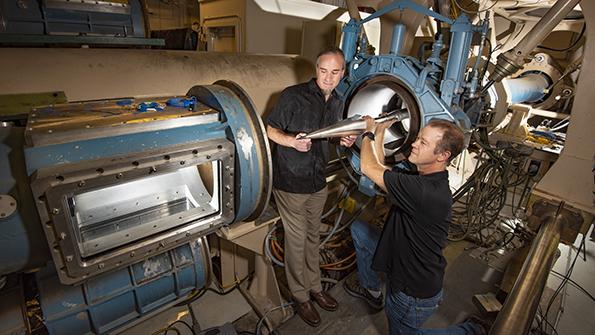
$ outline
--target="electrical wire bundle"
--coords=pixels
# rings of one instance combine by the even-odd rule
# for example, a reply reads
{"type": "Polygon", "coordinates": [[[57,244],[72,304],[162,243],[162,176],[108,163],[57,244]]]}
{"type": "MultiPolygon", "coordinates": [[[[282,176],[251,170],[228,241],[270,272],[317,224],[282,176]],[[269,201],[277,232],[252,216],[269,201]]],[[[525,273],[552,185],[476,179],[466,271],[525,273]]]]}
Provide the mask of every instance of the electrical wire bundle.
{"type": "MultiPolygon", "coordinates": [[[[355,267],[356,261],[355,253],[352,245],[349,227],[370,205],[374,203],[375,198],[370,198],[367,202],[350,214],[347,211],[343,204],[345,200],[349,198],[356,188],[349,185],[344,185],[342,190],[339,194],[335,203],[326,213],[322,215],[322,221],[327,222],[329,218],[334,217],[334,220],[330,229],[320,234],[321,241],[319,250],[320,254],[320,268],[322,271],[322,281],[323,289],[327,290],[331,288],[341,279],[345,276],[347,272],[355,267]],[[346,212],[349,217],[346,217],[346,212]]],[[[284,257],[283,234],[279,232],[279,226],[274,226],[265,238],[265,253],[275,265],[284,267],[284,257]]]]}
{"type": "MultiPolygon", "coordinates": [[[[583,255],[583,261],[586,261],[586,236],[584,233],[581,242],[581,243],[573,260],[564,275],[552,270],[552,273],[556,274],[562,278],[562,280],[548,301],[548,302],[544,312],[540,305],[536,315],[537,326],[532,329],[535,331],[539,331],[540,334],[558,334],[556,327],[563,310],[563,302],[556,314],[556,319],[553,323],[548,320],[548,316],[551,308],[552,307],[557,296],[561,293],[563,289],[565,290],[568,284],[572,283],[584,293],[592,300],[595,301],[595,298],[590,293],[570,279],[576,263],[582,251],[583,255]],[[553,331],[549,332],[548,327],[553,331]]],[[[562,293],[562,300],[564,298],[565,293],[562,293]]]]}
{"type": "MultiPolygon", "coordinates": [[[[531,149],[522,145],[516,145],[506,142],[495,148],[476,138],[481,150],[478,160],[478,165],[474,172],[464,184],[453,194],[453,218],[449,230],[449,240],[457,241],[472,237],[481,246],[488,246],[486,233],[493,232],[499,228],[499,221],[500,212],[506,204],[509,189],[522,185],[528,186],[531,177],[525,168],[528,157],[531,153],[531,149]]],[[[519,199],[519,205],[524,200],[519,199]]],[[[513,203],[513,214],[515,204],[513,203]]]]}

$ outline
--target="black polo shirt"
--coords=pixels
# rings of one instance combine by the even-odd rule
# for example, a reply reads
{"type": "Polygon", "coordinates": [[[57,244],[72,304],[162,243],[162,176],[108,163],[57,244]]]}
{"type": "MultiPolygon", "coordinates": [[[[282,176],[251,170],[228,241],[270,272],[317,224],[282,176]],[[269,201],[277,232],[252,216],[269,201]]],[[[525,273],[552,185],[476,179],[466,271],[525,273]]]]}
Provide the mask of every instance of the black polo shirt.
{"type": "MultiPolygon", "coordinates": [[[[322,93],[314,78],[308,82],[286,88],[282,93],[277,103],[268,118],[268,125],[281,130],[290,135],[294,136],[300,133],[308,133],[331,125],[341,120],[343,112],[343,103],[334,90],[326,102],[322,93]]],[[[299,152],[293,148],[277,145],[273,146],[273,186],[282,191],[305,194],[314,193],[323,189],[326,185],[325,171],[329,158],[328,140],[312,140],[311,149],[307,152],[299,152]]]]}
{"type": "Polygon", "coordinates": [[[442,289],[444,273],[446,262],[442,252],[447,242],[448,227],[451,219],[452,196],[448,181],[448,172],[444,171],[426,175],[386,170],[383,177],[392,207],[382,232],[375,254],[372,266],[374,270],[386,272],[392,289],[396,292],[402,291],[407,295],[417,298],[428,298],[434,296],[442,289]]]}

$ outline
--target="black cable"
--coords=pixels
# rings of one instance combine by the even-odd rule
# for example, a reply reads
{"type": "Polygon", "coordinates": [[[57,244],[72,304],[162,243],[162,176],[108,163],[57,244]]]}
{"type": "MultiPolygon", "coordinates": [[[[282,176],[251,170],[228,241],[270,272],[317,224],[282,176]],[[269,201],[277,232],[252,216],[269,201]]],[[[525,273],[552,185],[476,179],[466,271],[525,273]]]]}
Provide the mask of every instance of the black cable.
{"type": "MultiPolygon", "coordinates": [[[[456,191],[452,201],[464,206],[464,210],[457,210],[461,207],[454,206],[453,219],[449,228],[449,240],[458,241],[473,236],[478,240],[481,246],[492,247],[485,244],[493,234],[484,235],[482,231],[496,224],[501,211],[506,205],[508,189],[521,185],[529,178],[528,173],[522,168],[531,153],[523,147],[519,147],[506,143],[497,147],[493,147],[485,142],[485,134],[475,132],[474,137],[478,146],[482,149],[482,153],[478,158],[478,166],[462,187],[456,191]]],[[[512,207],[516,207],[513,202],[512,207]]]]}
{"type": "MultiPolygon", "coordinates": [[[[270,313],[278,309],[285,308],[289,307],[295,303],[292,302],[288,302],[270,309],[264,313],[264,314],[259,320],[256,325],[255,332],[253,332],[257,335],[260,335],[260,331],[261,327],[269,313],[270,313]]],[[[273,329],[268,333],[270,334],[274,334],[277,332],[273,329]]]]}
{"type": "MultiPolygon", "coordinates": [[[[574,267],[583,247],[587,248],[585,242],[587,236],[583,235],[582,241],[572,262],[570,267],[567,272],[562,281],[552,296],[549,301],[544,315],[546,322],[549,323],[547,319],[550,309],[553,304],[554,300],[568,282],[573,271],[574,267]]],[[[555,331],[554,327],[551,328],[555,331]]]]}
{"type": "MultiPolygon", "coordinates": [[[[594,296],[583,287],[579,284],[570,278],[566,279],[576,288],[578,289],[586,295],[593,301],[595,302],[595,296],[594,296]]],[[[551,270],[552,273],[564,279],[565,277],[564,275],[554,270],[551,270]]]]}
{"type": "Polygon", "coordinates": [[[190,304],[191,303],[195,301],[201,297],[205,294],[207,290],[206,288],[201,288],[203,289],[199,290],[192,294],[186,299],[174,305],[174,307],[179,307],[190,304]]]}
{"type": "MultiPolygon", "coordinates": [[[[488,55],[483,68],[481,74],[479,78],[481,86],[483,86],[483,79],[485,76],[487,72],[490,62],[493,52],[494,52],[492,44],[489,38],[487,38],[484,40],[488,43],[489,47],[489,50],[488,55]]],[[[481,55],[478,55],[478,57],[481,57],[481,55]]]]}
{"type": "Polygon", "coordinates": [[[572,49],[578,45],[578,44],[581,40],[584,34],[586,27],[586,23],[584,23],[580,33],[578,37],[573,43],[573,44],[568,47],[562,49],[558,49],[547,47],[542,45],[538,45],[538,49],[539,48],[551,51],[560,52],[564,52],[572,49]]]}
{"type": "Polygon", "coordinates": [[[538,305],[538,312],[536,316],[539,316],[538,326],[540,331],[540,334],[547,334],[546,329],[543,328],[543,322],[544,322],[551,327],[550,328],[555,332],[553,333],[558,334],[557,330],[546,317],[545,318],[542,310],[540,305],[539,307],[538,305]]]}
{"type": "MultiPolygon", "coordinates": [[[[184,325],[190,330],[191,334],[195,334],[195,333],[192,327],[186,322],[182,320],[176,320],[167,327],[172,327],[177,323],[183,324],[184,325]]],[[[163,334],[166,335],[169,330],[168,330],[163,334]]]]}

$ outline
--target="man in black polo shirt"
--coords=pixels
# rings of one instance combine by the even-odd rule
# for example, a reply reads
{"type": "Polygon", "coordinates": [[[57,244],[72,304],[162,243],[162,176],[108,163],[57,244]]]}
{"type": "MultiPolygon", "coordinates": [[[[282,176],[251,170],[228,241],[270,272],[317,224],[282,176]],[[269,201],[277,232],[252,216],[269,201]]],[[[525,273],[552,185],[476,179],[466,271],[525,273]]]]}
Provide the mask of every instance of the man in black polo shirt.
{"type": "MultiPolygon", "coordinates": [[[[344,55],[339,48],[332,48],[319,53],[316,64],[316,78],[304,83],[289,87],[282,92],[278,102],[268,118],[267,137],[277,144],[273,150],[273,192],[280,215],[283,222],[285,237],[285,270],[289,288],[296,303],[296,311],[304,321],[313,326],[318,326],[321,321],[320,316],[309,298],[314,299],[322,309],[333,311],[338,308],[337,301],[326,292],[322,291],[319,263],[319,240],[320,220],[327,196],[325,169],[329,159],[328,140],[313,140],[300,138],[305,134],[333,124],[342,119],[344,105],[334,90],[343,76],[345,65],[344,55]]],[[[351,146],[355,140],[355,135],[341,138],[340,145],[351,146]]]]}
{"type": "Polygon", "coordinates": [[[384,165],[383,133],[394,121],[376,125],[373,119],[367,117],[367,130],[363,135],[361,154],[361,172],[387,193],[387,197],[391,204],[391,210],[382,231],[372,225],[359,221],[352,225],[352,235],[357,255],[359,281],[354,278],[346,282],[344,287],[349,294],[365,299],[371,306],[380,309],[384,306],[377,270],[387,274],[387,294],[385,311],[388,319],[390,334],[484,334],[483,328],[477,324],[469,322],[443,329],[425,329],[419,328],[435,310],[442,299],[442,287],[446,262],[442,251],[447,241],[448,228],[451,218],[452,196],[449,186],[447,167],[451,160],[463,150],[464,136],[459,128],[446,120],[434,120],[422,129],[412,147],[408,161],[416,166],[417,172],[408,172],[398,169],[390,169],[384,165]]]}

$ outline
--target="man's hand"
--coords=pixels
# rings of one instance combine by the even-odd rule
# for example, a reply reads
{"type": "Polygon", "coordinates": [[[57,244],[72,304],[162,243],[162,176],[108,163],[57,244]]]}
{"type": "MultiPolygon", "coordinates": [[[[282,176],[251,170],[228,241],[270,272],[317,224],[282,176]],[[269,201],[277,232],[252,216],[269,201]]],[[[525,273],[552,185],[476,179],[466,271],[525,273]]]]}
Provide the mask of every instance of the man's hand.
{"type": "Polygon", "coordinates": [[[292,141],[292,147],[298,151],[303,152],[307,152],[310,150],[311,146],[311,139],[302,138],[307,134],[303,133],[298,133],[292,141]]]}
{"type": "Polygon", "coordinates": [[[385,130],[391,127],[396,121],[396,119],[392,119],[381,123],[378,123],[376,126],[376,130],[375,130],[377,134],[380,133],[382,133],[383,134],[385,130]]]}
{"type": "Polygon", "coordinates": [[[363,117],[366,122],[366,130],[364,131],[368,131],[374,133],[376,129],[376,123],[374,119],[370,116],[367,115],[363,117]]]}
{"type": "Polygon", "coordinates": [[[357,138],[357,136],[355,135],[350,135],[342,137],[341,136],[340,143],[341,145],[347,147],[351,147],[355,142],[357,138]]]}

